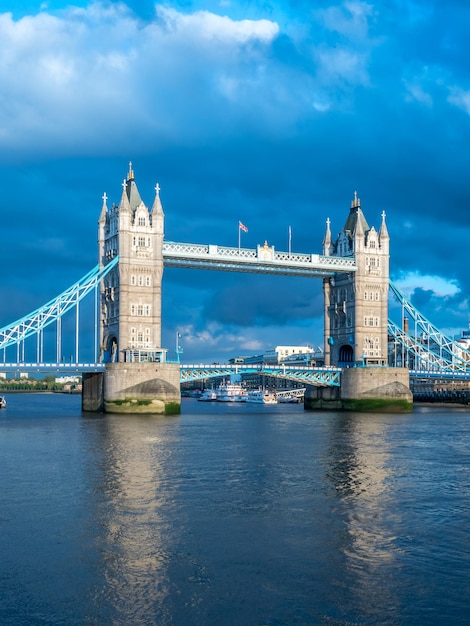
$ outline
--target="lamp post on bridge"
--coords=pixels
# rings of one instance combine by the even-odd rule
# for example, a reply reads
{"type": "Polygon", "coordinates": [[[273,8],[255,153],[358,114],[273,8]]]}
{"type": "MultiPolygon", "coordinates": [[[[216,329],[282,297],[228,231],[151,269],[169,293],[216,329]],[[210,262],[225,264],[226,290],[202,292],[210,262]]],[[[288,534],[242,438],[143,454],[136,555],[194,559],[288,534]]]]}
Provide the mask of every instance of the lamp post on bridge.
{"type": "Polygon", "coordinates": [[[181,346],[180,345],[179,341],[181,337],[181,335],[178,330],[176,333],[176,355],[177,363],[180,363],[180,354],[184,353],[183,352],[183,350],[181,346]]]}

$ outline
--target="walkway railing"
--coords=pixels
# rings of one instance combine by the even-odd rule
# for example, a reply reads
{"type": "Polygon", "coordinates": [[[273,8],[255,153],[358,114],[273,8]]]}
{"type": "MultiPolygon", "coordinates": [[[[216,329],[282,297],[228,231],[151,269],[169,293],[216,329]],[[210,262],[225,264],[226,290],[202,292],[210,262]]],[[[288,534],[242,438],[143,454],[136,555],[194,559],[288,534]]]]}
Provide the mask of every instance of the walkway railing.
{"type": "Polygon", "coordinates": [[[164,242],[163,247],[164,266],[171,267],[256,273],[321,277],[333,276],[337,272],[353,272],[357,270],[354,257],[323,256],[316,254],[291,253],[287,252],[276,252],[274,246],[258,245],[256,249],[235,248],[206,244],[208,245],[171,242],[164,242]]]}

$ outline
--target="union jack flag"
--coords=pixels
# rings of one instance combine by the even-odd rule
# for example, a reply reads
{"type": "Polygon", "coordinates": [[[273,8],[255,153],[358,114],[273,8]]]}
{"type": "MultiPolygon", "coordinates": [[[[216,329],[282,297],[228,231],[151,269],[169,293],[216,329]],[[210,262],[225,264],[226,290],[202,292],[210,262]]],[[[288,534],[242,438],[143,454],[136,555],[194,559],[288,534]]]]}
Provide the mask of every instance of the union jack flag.
{"type": "Polygon", "coordinates": [[[244,232],[248,232],[248,228],[240,221],[239,222],[239,229],[243,230],[244,232]]]}

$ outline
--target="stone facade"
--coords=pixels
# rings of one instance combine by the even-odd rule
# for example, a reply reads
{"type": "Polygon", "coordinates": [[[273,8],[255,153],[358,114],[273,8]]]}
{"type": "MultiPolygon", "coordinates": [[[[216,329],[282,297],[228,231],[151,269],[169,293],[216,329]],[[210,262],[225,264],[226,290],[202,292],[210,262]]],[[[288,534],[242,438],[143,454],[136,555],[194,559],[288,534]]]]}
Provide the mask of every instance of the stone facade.
{"type": "Polygon", "coordinates": [[[360,198],[355,194],[344,226],[336,240],[332,240],[329,219],[323,243],[323,254],[329,256],[354,257],[357,271],[347,274],[339,274],[323,280],[324,298],[324,331],[325,365],[341,366],[341,389],[309,387],[305,395],[304,405],[306,409],[321,409],[369,411],[411,411],[413,401],[409,383],[409,373],[406,368],[388,368],[388,301],[389,279],[389,237],[383,212],[379,231],[369,226],[361,208],[360,198]]]}
{"type": "Polygon", "coordinates": [[[413,405],[413,398],[409,384],[409,370],[405,368],[375,367],[344,368],[341,375],[341,388],[335,388],[309,387],[305,395],[304,405],[306,409],[333,410],[396,412],[407,412],[411,410],[413,405]]]}
{"type": "Polygon", "coordinates": [[[120,204],[107,207],[105,194],[99,222],[99,248],[100,264],[105,266],[119,254],[119,263],[103,280],[101,288],[101,359],[106,362],[127,362],[133,352],[139,351],[156,360],[162,360],[161,351],[161,287],[163,271],[163,256],[164,216],[157,184],[154,202],[150,211],[142,201],[134,179],[134,173],[130,165],[127,179],[123,183],[123,189],[120,204]]]}
{"type": "Polygon", "coordinates": [[[356,364],[367,365],[386,365],[388,352],[388,331],[389,247],[389,237],[385,221],[385,213],[382,213],[382,223],[379,231],[368,225],[361,208],[360,200],[355,193],[347,220],[336,241],[332,241],[329,220],[323,244],[324,255],[353,256],[356,262],[357,271],[349,274],[337,274],[331,278],[324,279],[324,326],[325,364],[346,367],[356,364]]]}
{"type": "Polygon", "coordinates": [[[180,371],[178,363],[166,363],[166,350],[161,347],[161,292],[163,265],[164,216],[157,183],[152,209],[148,209],[141,198],[135,182],[133,169],[130,163],[127,179],[123,183],[123,189],[119,205],[114,204],[108,208],[105,193],[98,225],[99,258],[101,266],[105,266],[118,256],[119,262],[102,281],[100,293],[100,360],[105,363],[105,373],[84,377],[82,410],[124,413],[178,413],[180,409],[180,371]]]}

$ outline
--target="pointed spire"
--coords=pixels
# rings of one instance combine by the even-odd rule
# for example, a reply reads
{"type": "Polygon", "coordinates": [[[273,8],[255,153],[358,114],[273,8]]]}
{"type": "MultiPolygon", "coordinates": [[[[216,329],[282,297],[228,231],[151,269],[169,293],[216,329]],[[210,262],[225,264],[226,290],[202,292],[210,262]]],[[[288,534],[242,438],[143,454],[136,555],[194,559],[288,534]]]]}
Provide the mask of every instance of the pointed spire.
{"type": "Polygon", "coordinates": [[[382,211],[382,220],[381,227],[379,233],[380,240],[389,239],[389,235],[385,220],[386,216],[386,215],[385,211],[382,211]]]}
{"type": "Polygon", "coordinates": [[[164,215],[162,206],[159,193],[160,191],[160,187],[158,183],[157,183],[155,187],[155,198],[152,207],[151,211],[151,215],[156,216],[162,216],[164,215]]]}
{"type": "Polygon", "coordinates": [[[130,209],[134,212],[137,207],[143,203],[141,198],[135,182],[134,171],[132,166],[132,162],[130,160],[129,164],[129,168],[127,176],[126,187],[127,196],[130,209]]]}
{"type": "Polygon", "coordinates": [[[100,215],[99,220],[100,223],[104,223],[106,219],[106,215],[108,210],[106,202],[107,198],[107,194],[105,192],[102,197],[103,201],[102,207],[100,215]]]}
{"type": "Polygon", "coordinates": [[[357,222],[361,220],[361,225],[363,233],[367,232],[369,230],[369,226],[361,209],[361,203],[356,191],[354,193],[354,198],[351,203],[350,213],[343,228],[344,231],[349,231],[352,235],[357,228],[357,222]]]}
{"type": "Polygon", "coordinates": [[[127,190],[127,182],[124,178],[122,185],[123,189],[121,198],[119,206],[119,210],[120,212],[125,211],[130,211],[130,207],[128,195],[127,190]]]}
{"type": "Polygon", "coordinates": [[[354,198],[352,202],[351,203],[351,208],[357,208],[361,206],[360,201],[360,200],[357,195],[357,191],[355,191],[354,194],[354,198]]]}
{"type": "Polygon", "coordinates": [[[331,219],[327,218],[326,223],[326,230],[325,235],[323,241],[323,252],[324,256],[329,256],[331,252],[331,239],[330,220],[331,219]]]}
{"type": "Polygon", "coordinates": [[[368,225],[366,221],[359,205],[356,210],[356,216],[357,214],[354,230],[353,232],[354,236],[364,236],[365,232],[364,224],[368,225]]]}

